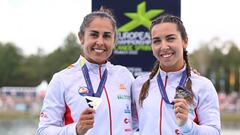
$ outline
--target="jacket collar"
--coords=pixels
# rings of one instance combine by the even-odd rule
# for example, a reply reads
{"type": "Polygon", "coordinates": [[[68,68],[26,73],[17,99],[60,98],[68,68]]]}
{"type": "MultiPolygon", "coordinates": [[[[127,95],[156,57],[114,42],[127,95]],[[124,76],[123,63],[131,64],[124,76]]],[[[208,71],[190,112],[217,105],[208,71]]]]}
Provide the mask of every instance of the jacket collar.
{"type": "Polygon", "coordinates": [[[186,69],[186,65],[183,65],[185,66],[181,69],[177,71],[170,72],[166,72],[164,71],[160,68],[159,68],[161,76],[163,77],[167,76],[170,77],[174,77],[181,76],[183,71],[186,69]]]}
{"type": "Polygon", "coordinates": [[[99,64],[92,63],[87,60],[82,56],[80,56],[77,63],[81,66],[79,67],[82,68],[82,67],[85,63],[88,69],[90,73],[91,72],[95,74],[99,74],[99,73],[101,69],[101,75],[107,67],[107,65],[110,63],[108,62],[104,64],[99,65],[99,64]]]}

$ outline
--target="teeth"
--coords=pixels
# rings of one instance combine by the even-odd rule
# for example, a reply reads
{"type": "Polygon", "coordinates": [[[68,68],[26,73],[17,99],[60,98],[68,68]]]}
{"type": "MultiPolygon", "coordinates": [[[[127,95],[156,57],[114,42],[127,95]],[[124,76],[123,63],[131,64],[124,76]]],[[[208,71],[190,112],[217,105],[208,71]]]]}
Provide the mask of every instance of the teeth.
{"type": "Polygon", "coordinates": [[[100,53],[104,52],[104,50],[102,49],[98,49],[94,48],[94,51],[100,53]]]}
{"type": "Polygon", "coordinates": [[[173,54],[166,54],[162,55],[162,57],[166,58],[171,56],[173,54]]]}

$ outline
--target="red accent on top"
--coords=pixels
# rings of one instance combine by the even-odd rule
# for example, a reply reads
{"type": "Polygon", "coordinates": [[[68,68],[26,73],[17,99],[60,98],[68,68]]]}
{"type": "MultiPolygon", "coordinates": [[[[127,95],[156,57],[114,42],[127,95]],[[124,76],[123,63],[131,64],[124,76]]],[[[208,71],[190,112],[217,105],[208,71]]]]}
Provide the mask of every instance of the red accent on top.
{"type": "MultiPolygon", "coordinates": [[[[110,135],[112,135],[112,122],[111,111],[111,107],[108,95],[107,91],[105,86],[104,85],[104,89],[106,96],[108,104],[109,113],[109,117],[110,121],[108,122],[110,122],[109,127],[110,125],[110,135]]],[[[99,68],[100,80],[102,78],[101,73],[101,65],[99,68]]]]}
{"type": "Polygon", "coordinates": [[[197,108],[195,108],[194,111],[196,116],[193,121],[198,125],[199,125],[198,116],[197,112],[197,108]]]}
{"type": "Polygon", "coordinates": [[[160,135],[162,135],[162,103],[163,99],[161,99],[160,104],[160,135]]]}
{"type": "MultiPolygon", "coordinates": [[[[162,135],[162,108],[163,98],[161,98],[160,107],[160,135],[162,135]]],[[[166,74],[165,81],[164,88],[166,91],[167,81],[168,77],[166,74]]]]}
{"type": "Polygon", "coordinates": [[[175,129],[175,133],[176,135],[180,135],[180,130],[179,129],[175,129]]]}
{"type": "Polygon", "coordinates": [[[112,135],[112,122],[111,111],[111,107],[108,95],[106,88],[104,86],[104,90],[107,98],[108,104],[109,113],[110,125],[109,124],[110,128],[110,135],[112,135]]]}
{"type": "Polygon", "coordinates": [[[66,111],[64,115],[65,125],[66,125],[70,124],[74,122],[72,116],[71,115],[71,111],[68,105],[65,103],[66,111]]]}

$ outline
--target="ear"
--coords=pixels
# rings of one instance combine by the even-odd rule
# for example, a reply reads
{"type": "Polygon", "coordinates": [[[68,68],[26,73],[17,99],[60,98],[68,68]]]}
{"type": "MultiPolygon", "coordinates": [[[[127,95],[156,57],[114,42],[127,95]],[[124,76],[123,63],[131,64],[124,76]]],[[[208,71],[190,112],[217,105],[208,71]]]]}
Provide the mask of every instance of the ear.
{"type": "Polygon", "coordinates": [[[188,45],[188,37],[186,37],[183,41],[183,48],[185,48],[186,49],[188,45]]]}
{"type": "Polygon", "coordinates": [[[83,45],[84,43],[84,37],[79,31],[78,33],[78,37],[80,41],[80,44],[83,45]]]}

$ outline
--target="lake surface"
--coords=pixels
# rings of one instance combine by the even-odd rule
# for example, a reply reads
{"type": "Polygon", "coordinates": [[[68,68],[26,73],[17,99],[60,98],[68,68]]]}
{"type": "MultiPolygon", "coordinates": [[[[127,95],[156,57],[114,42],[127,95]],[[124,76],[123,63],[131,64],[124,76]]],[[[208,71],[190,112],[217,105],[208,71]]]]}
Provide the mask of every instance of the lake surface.
{"type": "MultiPolygon", "coordinates": [[[[36,134],[37,124],[38,126],[38,121],[36,120],[27,120],[19,119],[17,120],[0,120],[0,134],[3,135],[34,135],[36,134]]],[[[233,126],[229,125],[231,126],[224,126],[222,130],[222,135],[240,135],[240,127],[233,126]]]]}

